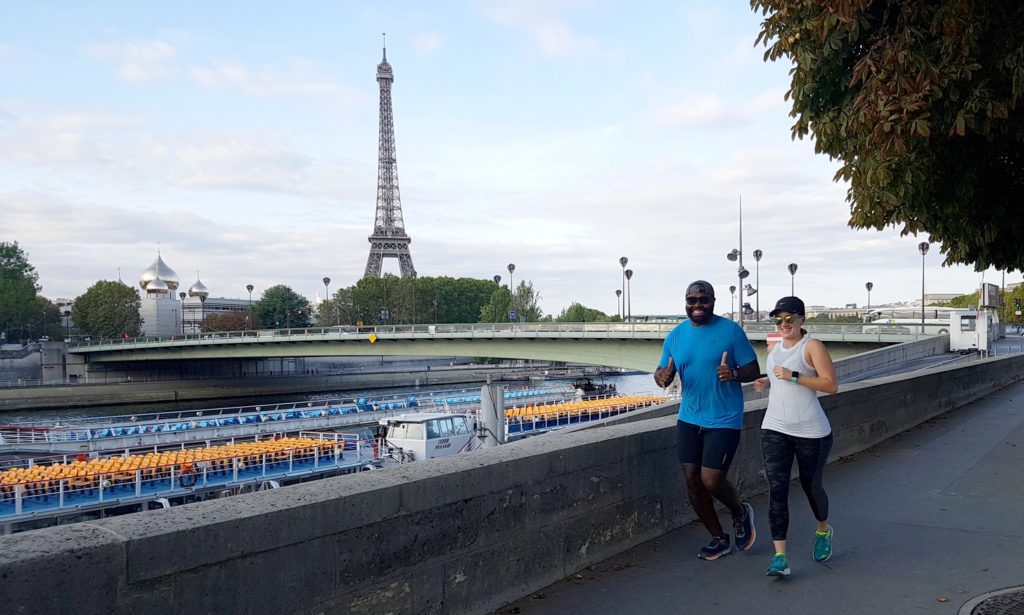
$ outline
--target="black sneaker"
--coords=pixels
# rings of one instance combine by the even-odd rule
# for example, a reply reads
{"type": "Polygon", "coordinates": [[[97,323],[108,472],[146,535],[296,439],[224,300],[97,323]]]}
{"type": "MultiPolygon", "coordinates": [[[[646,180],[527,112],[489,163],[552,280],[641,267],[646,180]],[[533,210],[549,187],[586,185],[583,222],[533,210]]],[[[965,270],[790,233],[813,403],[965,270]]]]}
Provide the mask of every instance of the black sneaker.
{"type": "Polygon", "coordinates": [[[735,542],[737,550],[744,551],[749,550],[754,544],[756,537],[756,529],[754,523],[754,515],[752,506],[747,502],[743,502],[743,507],[745,511],[743,518],[739,520],[734,520],[735,542]]]}
{"type": "Polygon", "coordinates": [[[698,558],[710,561],[731,553],[732,550],[728,534],[723,536],[713,537],[710,543],[699,551],[698,558]]]}

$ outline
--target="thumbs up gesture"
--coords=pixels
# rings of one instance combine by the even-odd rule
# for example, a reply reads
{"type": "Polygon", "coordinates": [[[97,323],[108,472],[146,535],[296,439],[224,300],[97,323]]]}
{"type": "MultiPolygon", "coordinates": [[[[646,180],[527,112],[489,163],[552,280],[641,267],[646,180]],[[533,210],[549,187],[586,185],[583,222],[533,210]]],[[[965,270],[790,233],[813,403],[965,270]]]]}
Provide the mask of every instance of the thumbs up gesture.
{"type": "Polygon", "coordinates": [[[722,352],[721,362],[717,369],[717,374],[720,381],[727,381],[735,379],[736,375],[734,370],[728,365],[728,352],[722,352]]]}
{"type": "Polygon", "coordinates": [[[654,376],[656,383],[659,387],[664,388],[670,385],[676,374],[673,358],[670,357],[668,364],[665,368],[660,366],[656,369],[654,376]]]}

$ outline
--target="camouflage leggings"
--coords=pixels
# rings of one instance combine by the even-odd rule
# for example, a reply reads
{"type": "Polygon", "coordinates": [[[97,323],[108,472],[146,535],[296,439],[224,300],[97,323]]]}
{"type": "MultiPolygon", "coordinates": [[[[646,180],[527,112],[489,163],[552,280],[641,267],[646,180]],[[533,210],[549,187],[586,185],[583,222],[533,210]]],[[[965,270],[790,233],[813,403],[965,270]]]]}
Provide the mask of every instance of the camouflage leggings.
{"type": "Polygon", "coordinates": [[[802,438],[784,434],[771,430],[761,429],[761,444],[763,461],[770,494],[769,516],[772,540],[785,540],[788,532],[789,520],[788,497],[793,459],[797,460],[800,482],[815,517],[818,521],[828,520],[829,508],[828,497],[822,485],[823,470],[833,443],[833,438],[831,434],[823,438],[802,438]]]}

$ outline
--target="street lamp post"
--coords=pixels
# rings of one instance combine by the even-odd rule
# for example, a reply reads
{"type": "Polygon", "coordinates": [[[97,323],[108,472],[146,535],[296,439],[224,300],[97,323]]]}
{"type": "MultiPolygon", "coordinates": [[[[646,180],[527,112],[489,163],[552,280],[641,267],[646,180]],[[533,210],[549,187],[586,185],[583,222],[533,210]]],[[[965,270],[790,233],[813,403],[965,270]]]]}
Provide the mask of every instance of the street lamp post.
{"type": "Polygon", "coordinates": [[[730,319],[736,320],[735,313],[735,298],[736,286],[732,284],[729,288],[731,296],[730,319]]]}
{"type": "MultiPolygon", "coordinates": [[[[759,263],[764,254],[761,249],[756,249],[752,252],[755,259],[755,289],[759,290],[759,263]]],[[[755,322],[759,322],[760,315],[759,306],[759,295],[755,301],[756,306],[755,317],[755,322]]]]}
{"type": "Polygon", "coordinates": [[[617,308],[620,321],[622,320],[622,290],[617,288],[615,292],[617,299],[617,308]]]}
{"type": "MultiPolygon", "coordinates": [[[[325,286],[325,296],[324,301],[329,302],[330,297],[329,292],[329,285],[331,281],[331,278],[325,276],[322,280],[325,286]]],[[[327,303],[328,313],[330,310],[330,305],[331,304],[327,303]]],[[[326,320],[326,323],[329,327],[329,316],[326,320]]]]}
{"type": "Polygon", "coordinates": [[[631,278],[633,274],[633,269],[628,269],[624,272],[627,284],[626,291],[626,303],[627,307],[626,311],[627,317],[627,322],[631,322],[631,278]]]}
{"type": "Polygon", "coordinates": [[[865,285],[867,292],[867,311],[870,312],[871,306],[870,294],[873,288],[873,283],[868,281],[865,285]]]}
{"type": "Polygon", "coordinates": [[[788,265],[788,269],[791,275],[791,296],[795,296],[795,274],[798,269],[798,265],[795,263],[791,263],[788,265]]]}
{"type": "MultiPolygon", "coordinates": [[[[726,255],[728,260],[734,262],[738,262],[738,266],[737,273],[740,286],[742,287],[743,280],[749,276],[749,272],[744,268],[742,258],[743,250],[742,241],[742,200],[740,200],[739,211],[739,246],[726,255]]],[[[740,326],[743,327],[744,315],[744,310],[741,308],[738,319],[740,326]]],[[[741,304],[742,302],[742,290],[741,292],[741,304]]]]}
{"type": "Polygon", "coordinates": [[[179,297],[181,300],[181,307],[182,329],[182,333],[183,337],[186,334],[185,329],[185,311],[184,300],[187,295],[187,293],[183,291],[179,292],[179,297]]]}
{"type": "MultiPolygon", "coordinates": [[[[513,263],[509,263],[507,266],[507,270],[509,271],[510,277],[509,290],[510,288],[510,313],[513,312],[515,311],[515,305],[514,301],[515,297],[514,280],[514,272],[517,266],[513,263]]],[[[509,314],[510,322],[514,318],[509,314]]]]}
{"type": "Polygon", "coordinates": [[[252,326],[252,293],[254,289],[254,285],[250,283],[246,285],[246,289],[249,295],[248,306],[248,313],[246,321],[246,327],[248,331],[252,326]]]}
{"type": "Polygon", "coordinates": [[[625,320],[625,303],[627,295],[626,290],[626,266],[628,263],[628,258],[625,256],[621,256],[619,260],[622,270],[622,292],[623,302],[620,314],[620,320],[625,320]]]}
{"type": "Polygon", "coordinates": [[[925,316],[925,255],[929,252],[930,244],[927,242],[922,242],[917,246],[922,257],[922,282],[921,305],[921,315],[922,333],[924,332],[925,316]]]}
{"type": "Polygon", "coordinates": [[[208,297],[204,294],[199,296],[201,304],[201,311],[200,332],[205,332],[205,302],[208,297]]]}

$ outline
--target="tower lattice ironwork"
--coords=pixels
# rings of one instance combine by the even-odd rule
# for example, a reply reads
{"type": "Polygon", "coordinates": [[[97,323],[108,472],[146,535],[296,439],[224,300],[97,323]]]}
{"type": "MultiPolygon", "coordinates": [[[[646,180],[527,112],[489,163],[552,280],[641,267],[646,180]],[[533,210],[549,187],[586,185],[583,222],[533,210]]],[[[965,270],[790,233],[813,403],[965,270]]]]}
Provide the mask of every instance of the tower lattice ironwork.
{"type": "Polygon", "coordinates": [[[377,79],[380,91],[379,108],[379,133],[378,184],[375,222],[373,232],[368,239],[371,245],[364,277],[380,277],[384,258],[398,258],[401,277],[415,277],[416,273],[409,248],[411,240],[405,230],[401,205],[398,177],[391,94],[391,87],[394,79],[391,65],[387,61],[385,44],[382,61],[377,67],[377,79]]]}

